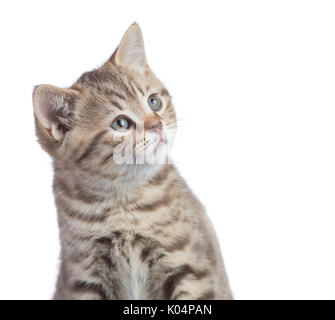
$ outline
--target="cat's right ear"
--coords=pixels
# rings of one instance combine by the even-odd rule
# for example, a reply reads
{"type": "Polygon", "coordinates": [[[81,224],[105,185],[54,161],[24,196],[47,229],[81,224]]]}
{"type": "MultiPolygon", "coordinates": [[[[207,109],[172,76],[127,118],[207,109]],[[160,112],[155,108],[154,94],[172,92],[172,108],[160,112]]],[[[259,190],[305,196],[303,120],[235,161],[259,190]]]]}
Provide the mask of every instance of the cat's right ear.
{"type": "Polygon", "coordinates": [[[36,87],[33,94],[33,104],[36,117],[43,129],[45,129],[52,137],[55,141],[61,141],[66,131],[72,128],[72,114],[74,103],[77,95],[76,90],[59,88],[55,86],[42,84],[36,87]]]}
{"type": "Polygon", "coordinates": [[[128,28],[123,37],[118,47],[110,59],[111,62],[124,67],[135,70],[139,72],[143,72],[147,70],[148,66],[145,55],[144,43],[142,33],[140,28],[138,24],[134,23],[128,28]]]}

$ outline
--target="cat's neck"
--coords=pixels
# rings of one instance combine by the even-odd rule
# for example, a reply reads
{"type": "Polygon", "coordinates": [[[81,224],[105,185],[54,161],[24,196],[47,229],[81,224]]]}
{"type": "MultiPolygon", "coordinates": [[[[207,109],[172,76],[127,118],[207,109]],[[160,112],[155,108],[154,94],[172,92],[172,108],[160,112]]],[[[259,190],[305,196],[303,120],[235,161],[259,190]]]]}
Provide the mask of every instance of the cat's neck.
{"type": "Polygon", "coordinates": [[[82,168],[74,167],[69,167],[55,161],[54,164],[54,181],[61,181],[66,184],[68,188],[74,192],[80,192],[85,193],[88,195],[99,197],[107,197],[113,199],[117,202],[126,202],[128,198],[133,196],[153,179],[168,166],[172,164],[146,165],[134,165],[114,174],[107,172],[98,172],[86,171],[82,168]]]}

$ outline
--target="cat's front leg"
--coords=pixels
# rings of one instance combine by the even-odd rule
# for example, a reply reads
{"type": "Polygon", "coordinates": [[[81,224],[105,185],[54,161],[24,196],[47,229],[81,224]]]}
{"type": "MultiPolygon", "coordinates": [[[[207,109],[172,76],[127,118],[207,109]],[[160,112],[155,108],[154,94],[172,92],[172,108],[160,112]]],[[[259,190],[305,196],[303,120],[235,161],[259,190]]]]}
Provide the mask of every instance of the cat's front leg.
{"type": "Polygon", "coordinates": [[[93,277],[84,273],[77,269],[74,269],[70,267],[66,268],[65,267],[64,263],[63,263],[58,277],[56,289],[53,298],[55,300],[110,300],[114,299],[112,290],[107,286],[103,280],[98,277],[93,277]]]}
{"type": "Polygon", "coordinates": [[[216,294],[213,288],[213,276],[209,271],[205,270],[198,270],[196,267],[189,264],[184,264],[174,270],[170,271],[164,283],[162,288],[165,299],[178,300],[200,300],[221,299],[216,294]]]}
{"type": "Polygon", "coordinates": [[[100,283],[95,281],[83,280],[77,280],[72,283],[68,283],[63,286],[58,286],[53,296],[53,300],[112,300],[113,298],[110,292],[100,283]]]}
{"type": "Polygon", "coordinates": [[[96,281],[84,280],[76,280],[71,286],[69,289],[71,298],[69,299],[74,300],[111,300],[113,299],[111,295],[109,290],[107,290],[103,284],[96,281]]]}

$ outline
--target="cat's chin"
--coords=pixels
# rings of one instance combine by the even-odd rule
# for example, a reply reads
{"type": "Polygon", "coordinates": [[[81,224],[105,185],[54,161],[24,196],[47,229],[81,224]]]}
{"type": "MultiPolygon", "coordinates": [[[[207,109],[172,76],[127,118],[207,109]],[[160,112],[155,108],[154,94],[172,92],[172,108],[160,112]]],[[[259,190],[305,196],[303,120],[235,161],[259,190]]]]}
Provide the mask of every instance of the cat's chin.
{"type": "Polygon", "coordinates": [[[168,163],[169,162],[164,162],[166,163],[147,163],[137,164],[127,165],[127,174],[128,172],[126,179],[128,183],[133,186],[140,185],[144,184],[151,179],[163,169],[168,163]]]}
{"type": "Polygon", "coordinates": [[[153,163],[155,164],[149,163],[145,163],[143,164],[135,164],[133,168],[135,176],[134,177],[136,180],[136,174],[139,175],[141,175],[142,179],[151,179],[154,175],[160,171],[162,167],[163,167],[168,163],[153,163]]]}

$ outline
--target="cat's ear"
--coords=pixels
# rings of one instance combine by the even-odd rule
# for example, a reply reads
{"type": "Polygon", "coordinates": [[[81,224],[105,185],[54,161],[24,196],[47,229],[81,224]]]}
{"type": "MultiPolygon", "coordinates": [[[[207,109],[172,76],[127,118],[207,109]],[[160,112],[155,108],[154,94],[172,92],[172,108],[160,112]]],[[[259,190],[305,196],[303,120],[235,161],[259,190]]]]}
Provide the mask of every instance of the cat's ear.
{"type": "Polygon", "coordinates": [[[66,131],[72,128],[72,112],[75,99],[77,94],[75,90],[59,88],[55,86],[42,84],[36,87],[33,94],[33,104],[36,117],[40,125],[57,141],[61,141],[66,131]]]}
{"type": "Polygon", "coordinates": [[[140,72],[144,70],[148,67],[146,60],[145,54],[144,43],[142,33],[140,28],[138,24],[134,23],[128,28],[123,37],[118,47],[111,58],[113,62],[119,65],[134,69],[140,72]]]}

